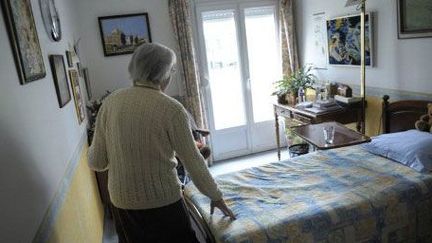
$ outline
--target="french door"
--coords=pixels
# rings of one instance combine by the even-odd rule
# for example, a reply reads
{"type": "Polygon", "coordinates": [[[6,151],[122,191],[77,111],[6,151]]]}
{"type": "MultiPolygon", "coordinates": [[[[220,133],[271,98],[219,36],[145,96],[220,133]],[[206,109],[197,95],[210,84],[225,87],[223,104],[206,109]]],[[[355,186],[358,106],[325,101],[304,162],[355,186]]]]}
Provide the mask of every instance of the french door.
{"type": "Polygon", "coordinates": [[[239,0],[221,4],[219,0],[196,4],[197,35],[199,42],[200,58],[203,89],[211,134],[211,144],[215,161],[262,151],[268,150],[276,147],[274,117],[272,107],[272,96],[273,82],[281,78],[281,70],[277,18],[278,10],[276,1],[270,1],[254,2],[239,0]]]}

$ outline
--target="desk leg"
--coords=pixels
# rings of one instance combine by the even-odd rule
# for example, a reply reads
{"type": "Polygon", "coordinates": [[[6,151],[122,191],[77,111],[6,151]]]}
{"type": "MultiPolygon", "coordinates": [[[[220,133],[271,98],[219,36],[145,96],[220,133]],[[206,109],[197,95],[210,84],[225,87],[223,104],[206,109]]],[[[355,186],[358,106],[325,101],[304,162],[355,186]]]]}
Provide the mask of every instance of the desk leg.
{"type": "Polygon", "coordinates": [[[281,158],[280,143],[279,123],[279,120],[278,115],[276,109],[276,107],[274,107],[275,123],[276,139],[277,147],[277,151],[278,159],[280,162],[281,158]]]}
{"type": "Polygon", "coordinates": [[[362,112],[363,111],[359,110],[357,112],[357,122],[356,126],[357,132],[361,132],[362,130],[362,112]]]}

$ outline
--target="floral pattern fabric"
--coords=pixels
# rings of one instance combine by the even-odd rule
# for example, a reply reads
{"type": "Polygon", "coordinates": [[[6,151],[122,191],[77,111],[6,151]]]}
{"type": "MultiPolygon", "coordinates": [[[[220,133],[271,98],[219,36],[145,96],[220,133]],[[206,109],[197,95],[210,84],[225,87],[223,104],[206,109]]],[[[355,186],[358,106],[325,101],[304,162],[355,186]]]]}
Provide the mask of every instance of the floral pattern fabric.
{"type": "Polygon", "coordinates": [[[196,61],[196,56],[191,25],[191,12],[190,2],[187,0],[169,0],[169,12],[174,32],[178,45],[176,52],[177,52],[177,58],[183,89],[184,98],[181,99],[186,108],[192,115],[198,127],[204,128],[206,125],[206,117],[204,112],[200,89],[200,78],[198,68],[196,61]]]}
{"type": "Polygon", "coordinates": [[[432,174],[423,174],[388,159],[371,154],[358,145],[333,150],[319,151],[287,160],[220,176],[216,178],[227,204],[238,218],[233,222],[216,210],[214,216],[209,213],[209,199],[199,193],[193,184],[188,184],[185,189],[185,195],[192,199],[208,224],[217,242],[432,242],[432,174]]]}
{"type": "Polygon", "coordinates": [[[295,20],[294,15],[294,0],[281,0],[280,5],[280,27],[282,55],[282,59],[283,71],[284,76],[290,76],[292,72],[296,71],[299,67],[298,52],[296,36],[295,20]]]}

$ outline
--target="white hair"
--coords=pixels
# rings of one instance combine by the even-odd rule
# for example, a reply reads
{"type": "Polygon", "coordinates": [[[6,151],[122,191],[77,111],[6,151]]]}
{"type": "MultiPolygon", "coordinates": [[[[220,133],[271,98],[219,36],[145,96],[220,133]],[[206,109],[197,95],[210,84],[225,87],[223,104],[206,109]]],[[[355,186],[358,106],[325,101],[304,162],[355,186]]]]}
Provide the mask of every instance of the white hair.
{"type": "Polygon", "coordinates": [[[135,84],[142,82],[150,82],[157,85],[161,85],[165,82],[169,81],[174,70],[174,66],[176,62],[176,56],[173,50],[163,45],[156,43],[145,43],[140,46],[135,50],[128,67],[129,72],[131,78],[135,84]]]}

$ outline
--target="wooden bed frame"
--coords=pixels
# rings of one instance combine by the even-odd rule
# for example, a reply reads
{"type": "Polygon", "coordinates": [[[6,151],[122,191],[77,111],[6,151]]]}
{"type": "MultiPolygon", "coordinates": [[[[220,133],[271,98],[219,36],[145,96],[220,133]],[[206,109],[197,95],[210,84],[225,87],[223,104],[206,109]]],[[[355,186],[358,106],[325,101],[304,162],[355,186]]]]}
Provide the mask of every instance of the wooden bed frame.
{"type": "Polygon", "coordinates": [[[384,94],[382,105],[382,121],[383,133],[391,133],[403,131],[416,128],[413,126],[417,120],[419,120],[420,116],[427,113],[427,104],[432,102],[432,101],[420,100],[406,100],[396,101],[389,104],[389,96],[384,94]]]}
{"type": "MultiPolygon", "coordinates": [[[[206,243],[216,243],[215,238],[211,231],[209,226],[202,215],[201,214],[198,209],[192,201],[193,200],[189,199],[185,194],[184,196],[184,200],[187,208],[189,212],[193,227],[196,231],[196,233],[200,236],[197,238],[202,238],[204,239],[206,243]]],[[[210,206],[209,204],[209,208],[210,210],[210,206]]]]}
{"type": "MultiPolygon", "coordinates": [[[[432,102],[432,101],[420,100],[402,100],[389,103],[390,96],[384,94],[382,105],[382,121],[383,133],[391,133],[403,131],[415,128],[414,126],[415,122],[420,118],[420,116],[427,113],[427,104],[432,102]]],[[[196,227],[197,233],[208,243],[212,243],[216,242],[214,236],[211,231],[209,226],[197,208],[191,200],[185,196],[185,201],[193,223],[196,227]]]]}

